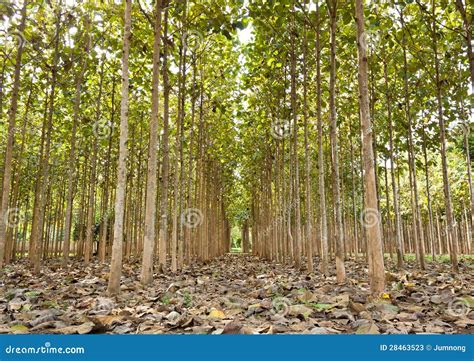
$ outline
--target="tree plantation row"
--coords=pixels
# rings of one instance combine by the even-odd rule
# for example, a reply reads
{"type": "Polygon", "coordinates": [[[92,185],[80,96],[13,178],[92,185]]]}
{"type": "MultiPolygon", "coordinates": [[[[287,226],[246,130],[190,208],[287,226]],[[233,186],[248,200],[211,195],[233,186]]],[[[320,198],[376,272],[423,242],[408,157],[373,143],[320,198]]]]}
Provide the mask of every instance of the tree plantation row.
{"type": "Polygon", "coordinates": [[[400,270],[414,253],[419,270],[448,257],[455,273],[461,258],[472,262],[474,200],[471,173],[474,139],[472,133],[472,94],[474,86],[474,58],[472,50],[472,7],[463,0],[275,0],[213,0],[207,1],[173,0],[96,1],[88,0],[26,0],[1,2],[0,113],[1,160],[0,267],[26,258],[36,275],[47,262],[88,265],[94,262],[109,263],[108,294],[118,294],[123,263],[141,263],[140,281],[145,285],[152,284],[154,272],[177,274],[195,262],[207,262],[236,248],[267,260],[292,265],[301,272],[330,274],[333,263],[338,284],[346,281],[345,263],[351,259],[367,264],[371,290],[374,296],[385,291],[385,263],[388,256],[400,270]]]}

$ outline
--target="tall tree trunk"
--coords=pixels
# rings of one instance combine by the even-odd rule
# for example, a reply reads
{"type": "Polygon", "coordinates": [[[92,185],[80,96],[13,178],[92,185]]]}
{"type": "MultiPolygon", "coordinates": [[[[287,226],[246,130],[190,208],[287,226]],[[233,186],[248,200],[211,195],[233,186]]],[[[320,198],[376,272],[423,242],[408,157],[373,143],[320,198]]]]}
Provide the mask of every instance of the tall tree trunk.
{"type": "Polygon", "coordinates": [[[106,158],[104,186],[104,192],[103,196],[104,200],[104,211],[102,215],[101,230],[100,238],[99,243],[99,249],[98,253],[100,262],[105,262],[107,251],[107,242],[109,231],[110,214],[109,209],[110,187],[110,170],[112,161],[111,157],[112,143],[112,131],[114,123],[115,113],[116,108],[115,103],[115,92],[116,78],[114,74],[112,78],[111,112],[110,115],[110,128],[108,136],[108,144],[106,158]]]}
{"type": "MultiPolygon", "coordinates": [[[[178,113],[178,123],[180,135],[179,142],[179,153],[180,173],[179,196],[178,208],[180,214],[184,211],[183,204],[185,188],[185,176],[184,147],[183,142],[185,134],[184,131],[184,123],[186,108],[185,109],[186,93],[186,56],[188,46],[186,36],[187,36],[186,27],[187,5],[187,0],[182,1],[183,10],[181,22],[183,29],[183,38],[186,40],[185,44],[181,47],[179,57],[179,70],[178,113]]],[[[179,222],[177,260],[177,268],[179,269],[183,266],[184,256],[184,249],[187,245],[184,238],[184,222],[179,222]]],[[[190,230],[187,226],[185,230],[190,230]]]]}
{"type": "Polygon", "coordinates": [[[335,93],[336,79],[336,37],[337,15],[337,0],[327,0],[330,18],[330,70],[329,93],[330,122],[331,126],[330,136],[331,144],[331,148],[333,195],[333,201],[335,229],[334,233],[336,253],[336,272],[337,282],[341,283],[345,281],[345,270],[343,250],[344,247],[341,203],[340,188],[339,161],[338,157],[338,141],[336,115],[335,93]]]}
{"type": "Polygon", "coordinates": [[[385,48],[383,48],[384,54],[383,53],[384,58],[383,65],[384,73],[385,91],[387,106],[387,114],[389,126],[389,145],[391,182],[393,198],[393,204],[395,219],[395,235],[397,259],[397,267],[399,270],[403,268],[404,264],[403,251],[401,223],[401,219],[399,207],[397,183],[395,177],[395,167],[394,144],[393,124],[392,115],[392,97],[389,88],[388,72],[385,54],[385,48]]]}
{"type": "Polygon", "coordinates": [[[156,0],[153,57],[152,86],[152,105],[150,123],[149,147],[146,190],[144,237],[141,277],[141,282],[146,285],[151,283],[153,279],[153,261],[155,242],[156,197],[157,183],[157,153],[158,133],[159,99],[159,72],[160,52],[161,30],[161,4],[162,0],[156,0]]]}
{"type": "MultiPolygon", "coordinates": [[[[442,94],[440,75],[440,69],[438,55],[438,51],[436,29],[436,16],[435,11],[436,1],[432,0],[432,40],[434,56],[435,74],[436,88],[437,108],[440,133],[440,149],[442,164],[443,186],[444,192],[447,226],[447,231],[448,241],[450,245],[450,252],[452,267],[455,272],[458,272],[458,266],[457,251],[458,253],[457,237],[455,233],[455,220],[453,215],[451,195],[449,180],[448,167],[446,156],[446,147],[447,149],[445,122],[443,113],[442,94]]],[[[473,65],[471,56],[471,72],[473,71],[472,67],[473,65]]]]}
{"type": "MultiPolygon", "coordinates": [[[[6,229],[9,224],[8,217],[10,213],[8,209],[10,200],[10,192],[12,168],[13,151],[15,131],[15,127],[18,104],[18,98],[20,87],[20,82],[21,68],[22,64],[21,59],[23,53],[24,43],[22,38],[18,36],[18,48],[15,61],[15,65],[13,85],[10,108],[8,118],[8,125],[7,144],[5,153],[5,157],[3,169],[3,184],[0,211],[0,268],[3,266],[4,260],[6,240],[6,229]]],[[[28,2],[28,0],[24,0],[23,6],[21,11],[22,15],[19,30],[20,34],[24,32],[26,21],[26,13],[28,2]]]]}
{"type": "Polygon", "coordinates": [[[470,239],[474,239],[474,191],[472,181],[472,167],[471,163],[470,150],[469,137],[471,130],[470,131],[471,126],[469,118],[468,119],[464,118],[465,113],[464,106],[464,101],[461,97],[461,109],[460,113],[463,114],[463,120],[464,134],[463,138],[465,151],[466,155],[466,164],[467,178],[469,190],[470,198],[470,213],[471,217],[470,224],[470,230],[471,234],[470,239]]]}
{"type": "Polygon", "coordinates": [[[361,42],[361,38],[365,35],[364,14],[363,0],[355,0],[355,13],[357,26],[358,64],[359,62],[358,73],[360,114],[362,129],[362,135],[364,163],[365,208],[364,212],[374,212],[378,217],[377,222],[366,222],[367,240],[368,253],[370,254],[369,261],[371,291],[373,295],[377,295],[384,291],[385,285],[385,275],[381,232],[380,215],[377,206],[377,195],[375,181],[375,174],[373,158],[372,139],[372,134],[370,118],[368,92],[368,82],[367,78],[368,72],[366,49],[361,42]]]}
{"type": "Polygon", "coordinates": [[[90,45],[90,39],[89,32],[90,22],[89,18],[86,18],[85,23],[85,47],[84,51],[76,78],[76,83],[73,113],[73,121],[72,125],[68,166],[67,190],[65,224],[63,242],[63,266],[67,265],[69,261],[70,245],[72,222],[73,199],[74,195],[74,185],[76,165],[76,135],[81,102],[82,88],[84,74],[87,68],[87,61],[90,45]]]}
{"type": "Polygon", "coordinates": [[[291,35],[291,103],[293,122],[293,155],[294,167],[294,189],[293,198],[295,209],[295,263],[297,268],[300,268],[301,258],[301,213],[300,200],[299,169],[298,146],[298,135],[297,112],[297,108],[296,69],[296,60],[295,37],[296,33],[295,20],[295,12],[294,1],[293,3],[293,11],[291,35]]]}
{"type": "MultiPolygon", "coordinates": [[[[95,213],[95,190],[96,176],[97,164],[98,142],[98,135],[94,133],[92,151],[91,165],[90,186],[88,206],[88,214],[86,230],[86,239],[84,261],[85,265],[89,263],[93,252],[94,227],[95,213]]],[[[103,87],[104,68],[105,62],[105,55],[102,59],[99,84],[99,91],[97,99],[96,112],[95,124],[100,123],[101,110],[101,106],[103,87]]]]}
{"type": "MultiPolygon", "coordinates": [[[[313,253],[312,224],[313,218],[311,200],[311,195],[312,191],[311,186],[311,164],[308,134],[308,118],[307,89],[307,38],[306,23],[304,29],[304,42],[303,47],[304,51],[303,58],[303,94],[304,128],[305,163],[305,201],[306,215],[305,231],[307,266],[308,273],[313,273],[313,253]]],[[[305,1],[305,8],[306,6],[306,0],[305,1]]]]}
{"type": "Polygon", "coordinates": [[[159,271],[164,272],[166,268],[167,243],[168,241],[168,198],[169,176],[169,99],[170,87],[168,79],[168,67],[167,63],[168,51],[167,39],[168,33],[168,7],[165,8],[164,23],[164,37],[165,41],[163,45],[164,50],[163,61],[163,83],[164,93],[163,116],[163,137],[162,141],[163,145],[162,175],[161,179],[160,208],[161,217],[160,218],[159,241],[159,271]]]}
{"type": "Polygon", "coordinates": [[[429,218],[428,231],[430,242],[433,263],[435,260],[434,233],[434,227],[431,196],[430,188],[429,171],[429,167],[427,151],[427,142],[424,121],[423,123],[422,132],[423,132],[422,136],[423,140],[422,144],[424,157],[425,175],[425,181],[427,200],[428,212],[429,218]]]}
{"type": "Polygon", "coordinates": [[[115,214],[114,233],[109,281],[107,291],[111,295],[115,295],[119,293],[120,289],[120,281],[122,270],[123,231],[124,221],[125,189],[126,185],[127,157],[128,123],[129,99],[128,90],[129,92],[129,56],[131,32],[131,16],[132,0],[125,0],[124,29],[122,59],[122,78],[121,101],[120,130],[119,161],[118,159],[117,180],[115,206],[115,214]]]}
{"type": "Polygon", "coordinates": [[[351,187],[352,201],[353,223],[353,227],[354,249],[354,255],[356,260],[358,259],[359,245],[358,222],[356,221],[357,217],[356,216],[357,212],[356,201],[356,191],[354,165],[354,150],[352,132],[352,127],[350,124],[350,131],[351,135],[350,138],[350,157],[351,179],[351,187]]]}
{"type": "Polygon", "coordinates": [[[329,274],[328,263],[328,234],[326,201],[325,186],[325,172],[324,167],[325,163],[324,159],[323,136],[323,128],[321,91],[321,51],[320,28],[320,15],[319,2],[316,2],[316,12],[317,20],[316,41],[317,45],[316,56],[317,87],[316,91],[317,101],[317,107],[318,137],[318,176],[319,198],[319,222],[321,251],[321,260],[320,271],[327,276],[329,274]]]}
{"type": "MultiPolygon", "coordinates": [[[[403,47],[404,81],[404,93],[405,113],[407,121],[408,145],[408,157],[411,183],[412,187],[411,205],[412,209],[416,252],[419,264],[421,269],[425,270],[424,249],[424,235],[418,195],[418,189],[416,171],[416,164],[415,160],[416,156],[414,148],[412,118],[410,100],[410,95],[408,91],[408,71],[407,52],[405,40],[405,34],[403,34],[403,47]]],[[[400,19],[403,31],[405,31],[405,23],[403,13],[403,9],[400,12],[400,19]]]]}
{"type": "MultiPolygon", "coordinates": [[[[32,96],[33,92],[31,88],[30,88],[28,96],[25,107],[25,112],[23,116],[21,135],[20,147],[19,151],[17,155],[18,159],[22,160],[24,152],[26,146],[27,136],[27,122],[32,101],[32,96]]],[[[22,171],[21,170],[21,161],[13,166],[13,179],[15,180],[12,193],[12,201],[11,203],[14,209],[18,209],[21,201],[19,198],[22,171]]],[[[15,227],[11,227],[7,230],[6,237],[6,247],[7,251],[9,242],[13,247],[14,251],[17,245],[17,230],[21,229],[18,223],[15,227]]],[[[11,260],[15,260],[16,256],[15,252],[8,254],[8,250],[5,257],[5,263],[9,263],[11,260]]],[[[27,235],[23,234],[23,241],[27,235]]]]}
{"type": "Polygon", "coordinates": [[[45,210],[46,208],[46,198],[49,179],[49,163],[51,142],[52,124],[54,112],[54,104],[57,81],[58,66],[60,54],[59,53],[61,21],[61,3],[59,1],[55,29],[55,40],[53,62],[51,69],[51,76],[50,99],[48,107],[46,123],[44,126],[44,140],[45,144],[40,159],[40,163],[37,184],[37,202],[35,201],[32,229],[30,239],[30,248],[34,251],[30,258],[33,262],[33,272],[37,275],[40,271],[41,252],[45,210]]]}

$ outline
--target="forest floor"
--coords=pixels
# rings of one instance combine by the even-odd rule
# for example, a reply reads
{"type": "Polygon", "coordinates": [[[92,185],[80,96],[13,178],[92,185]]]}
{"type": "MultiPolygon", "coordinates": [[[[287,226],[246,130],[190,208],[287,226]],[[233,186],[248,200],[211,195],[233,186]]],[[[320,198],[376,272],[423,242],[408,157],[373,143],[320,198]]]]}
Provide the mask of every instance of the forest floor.
{"type": "Polygon", "coordinates": [[[229,254],[204,265],[196,263],[177,275],[167,274],[156,275],[152,286],[144,289],[139,282],[140,264],[124,265],[121,295],[115,299],[106,297],[108,265],[95,263],[87,266],[75,262],[64,270],[57,261],[46,264],[39,276],[33,275],[24,261],[4,267],[0,284],[0,333],[54,333],[58,334],[113,333],[196,333],[213,334],[230,333],[253,334],[291,333],[320,334],[363,333],[474,333],[473,259],[461,260],[459,274],[452,274],[449,263],[428,263],[426,272],[417,270],[414,262],[408,262],[405,271],[397,272],[389,260],[386,265],[387,292],[378,300],[370,299],[365,260],[346,261],[347,283],[338,285],[334,277],[326,278],[318,272],[310,276],[290,266],[266,262],[249,255],[229,254]]]}

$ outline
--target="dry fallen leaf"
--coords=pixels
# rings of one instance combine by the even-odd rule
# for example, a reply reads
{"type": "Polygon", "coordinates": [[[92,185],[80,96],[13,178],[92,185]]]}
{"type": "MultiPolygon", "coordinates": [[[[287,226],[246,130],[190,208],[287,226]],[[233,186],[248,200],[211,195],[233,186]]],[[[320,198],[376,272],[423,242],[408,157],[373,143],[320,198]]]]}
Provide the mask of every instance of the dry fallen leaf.
{"type": "Polygon", "coordinates": [[[209,318],[216,318],[221,319],[225,318],[225,315],[223,311],[215,309],[213,309],[209,314],[209,318]]]}

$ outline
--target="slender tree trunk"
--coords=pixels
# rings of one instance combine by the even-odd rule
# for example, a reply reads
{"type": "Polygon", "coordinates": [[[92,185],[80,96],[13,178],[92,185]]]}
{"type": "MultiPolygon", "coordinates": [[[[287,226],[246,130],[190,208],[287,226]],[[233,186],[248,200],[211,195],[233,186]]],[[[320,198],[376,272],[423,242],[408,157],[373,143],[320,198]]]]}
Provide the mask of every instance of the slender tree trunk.
{"type": "Polygon", "coordinates": [[[385,48],[383,48],[384,54],[384,60],[383,64],[384,68],[384,78],[386,91],[385,91],[387,106],[387,112],[389,127],[389,144],[390,162],[391,166],[390,168],[393,199],[393,204],[395,219],[395,235],[396,243],[397,263],[397,267],[399,270],[404,267],[403,248],[402,240],[401,219],[398,200],[398,194],[397,183],[395,177],[395,166],[394,143],[392,112],[392,97],[389,88],[388,72],[385,54],[385,48]]]}
{"type": "MultiPolygon", "coordinates": [[[[450,252],[452,267],[455,272],[458,272],[458,264],[457,253],[458,251],[457,238],[455,234],[455,220],[453,215],[451,195],[449,180],[448,167],[446,156],[446,150],[447,146],[446,137],[446,132],[443,112],[442,95],[438,54],[435,11],[436,1],[432,0],[432,16],[433,20],[432,27],[432,42],[433,46],[435,70],[436,92],[438,117],[440,132],[440,149],[442,164],[443,185],[445,202],[447,225],[447,229],[448,241],[451,246],[450,248],[450,252]]],[[[473,70],[472,56],[470,57],[471,73],[473,70]]]]}
{"type": "Polygon", "coordinates": [[[122,79],[121,102],[120,129],[119,162],[118,162],[115,207],[115,214],[114,233],[109,281],[107,291],[111,295],[115,295],[119,293],[120,289],[120,281],[122,270],[123,229],[124,221],[125,189],[126,185],[127,157],[128,123],[129,99],[128,91],[129,89],[129,75],[128,71],[129,65],[129,56],[131,32],[131,16],[132,0],[125,0],[124,27],[122,62],[122,79]]]}
{"type": "Polygon", "coordinates": [[[351,184],[352,201],[353,223],[353,227],[354,249],[354,254],[356,261],[358,258],[359,246],[359,242],[358,227],[356,219],[357,210],[356,203],[356,188],[355,184],[354,163],[354,152],[352,132],[352,127],[351,125],[350,148],[350,152],[351,184]]]}
{"type": "MultiPolygon", "coordinates": [[[[412,188],[412,198],[411,198],[415,239],[416,254],[417,254],[420,267],[423,271],[425,269],[424,250],[424,236],[419,202],[415,160],[416,156],[414,148],[413,133],[412,119],[410,101],[410,96],[408,90],[408,71],[407,54],[405,40],[405,35],[403,35],[403,53],[404,75],[404,86],[405,108],[405,112],[407,121],[408,145],[408,153],[409,167],[411,174],[410,176],[412,188]]],[[[405,28],[405,24],[403,14],[403,12],[400,12],[400,18],[403,30],[405,28]]]]}
{"type": "Polygon", "coordinates": [[[71,232],[74,189],[74,182],[76,166],[76,136],[80,107],[84,74],[87,68],[87,60],[89,52],[90,44],[89,30],[90,22],[88,18],[85,19],[85,48],[76,78],[76,84],[73,114],[73,120],[71,134],[69,157],[68,165],[67,190],[65,224],[63,242],[63,266],[67,265],[69,261],[70,245],[71,232]]]}
{"type": "MultiPolygon", "coordinates": [[[[0,268],[3,266],[4,260],[6,240],[6,229],[9,224],[8,217],[10,213],[8,209],[10,200],[10,192],[12,168],[13,151],[15,131],[15,127],[18,104],[18,98],[20,87],[20,80],[22,63],[21,58],[23,53],[24,41],[19,37],[19,43],[15,61],[15,65],[11,103],[8,116],[8,123],[7,144],[5,154],[3,170],[3,184],[0,211],[0,268]]],[[[26,21],[28,0],[24,0],[24,1],[21,13],[22,13],[21,22],[19,28],[20,33],[24,32],[26,21]]]]}
{"type": "MultiPolygon", "coordinates": [[[[303,100],[304,122],[304,134],[305,156],[305,202],[306,214],[305,231],[307,266],[308,273],[313,273],[313,251],[312,228],[312,224],[313,218],[311,200],[311,164],[308,135],[308,114],[307,110],[308,106],[307,101],[307,67],[306,63],[307,59],[307,44],[306,23],[304,29],[304,42],[303,46],[304,51],[303,66],[303,100]]],[[[306,6],[306,0],[305,1],[305,8],[306,6]]]]}
{"type": "Polygon", "coordinates": [[[327,0],[331,24],[330,25],[330,71],[329,94],[330,121],[331,127],[330,135],[331,147],[333,198],[335,230],[334,234],[336,250],[336,270],[337,282],[341,283],[345,281],[345,270],[343,250],[344,246],[340,188],[338,144],[335,97],[336,75],[336,37],[337,15],[337,0],[327,0]]]}
{"type": "MultiPolygon", "coordinates": [[[[94,133],[92,151],[91,165],[90,186],[88,206],[88,214],[86,230],[86,239],[84,261],[86,265],[89,263],[93,252],[94,227],[95,213],[95,190],[96,176],[97,164],[98,142],[98,135],[94,133]]],[[[99,87],[99,91],[97,100],[95,124],[100,123],[101,110],[101,106],[103,87],[105,57],[103,57],[101,65],[99,87]]]]}
{"type": "Polygon", "coordinates": [[[49,180],[49,163],[51,142],[52,124],[54,112],[54,104],[57,81],[58,65],[60,56],[59,51],[61,20],[61,2],[59,2],[55,29],[55,40],[53,60],[53,64],[51,70],[51,78],[50,99],[48,107],[46,123],[44,127],[45,134],[44,139],[45,143],[40,162],[39,173],[37,181],[38,202],[35,203],[32,230],[30,240],[30,244],[33,251],[31,258],[33,262],[33,272],[37,275],[40,271],[41,252],[42,242],[42,237],[44,225],[44,217],[46,206],[46,199],[49,180]]]}
{"type": "MultiPolygon", "coordinates": [[[[32,101],[32,96],[33,92],[31,88],[30,88],[28,96],[25,107],[25,112],[23,116],[21,135],[20,148],[17,156],[21,161],[23,158],[23,156],[26,145],[27,137],[27,122],[32,101]]],[[[12,194],[12,201],[11,203],[14,209],[19,208],[19,203],[21,202],[19,198],[21,179],[21,162],[13,166],[13,175],[12,179],[16,180],[14,183],[12,194]]],[[[5,263],[8,263],[12,260],[16,259],[15,249],[17,244],[17,230],[20,229],[20,225],[18,223],[14,228],[10,227],[7,231],[6,237],[7,247],[9,243],[13,245],[13,252],[10,259],[8,252],[5,257],[5,263]]],[[[23,234],[23,238],[24,240],[27,234],[23,234]]],[[[28,169],[28,166],[25,168],[28,169]]]]}
{"type": "MultiPolygon", "coordinates": [[[[187,191],[186,208],[189,209],[191,208],[193,192],[193,162],[194,140],[194,132],[195,114],[197,90],[196,83],[196,59],[194,56],[192,60],[193,74],[192,86],[191,107],[191,121],[189,133],[190,142],[189,140],[188,160],[187,191]]],[[[185,244],[187,245],[186,252],[186,262],[189,263],[191,259],[196,254],[192,251],[194,248],[194,244],[191,243],[191,233],[194,231],[186,226],[185,233],[185,244]]]]}
{"type": "Polygon", "coordinates": [[[104,211],[102,217],[101,231],[99,243],[99,262],[105,262],[107,251],[107,242],[109,231],[109,227],[111,215],[109,211],[110,186],[110,170],[112,161],[111,157],[112,143],[112,130],[114,125],[115,111],[115,92],[116,78],[113,74],[112,81],[111,110],[110,119],[110,128],[108,136],[108,145],[106,157],[105,173],[104,188],[104,211]]]}
{"type": "Polygon", "coordinates": [[[301,258],[301,217],[300,196],[299,173],[298,144],[298,135],[297,112],[297,100],[296,77],[296,64],[295,35],[296,31],[294,15],[295,9],[293,4],[293,12],[291,36],[291,102],[294,132],[293,145],[294,177],[294,192],[292,200],[294,201],[295,211],[295,263],[297,268],[300,268],[301,258]]]}
{"type": "Polygon", "coordinates": [[[158,133],[159,99],[159,72],[160,52],[161,30],[161,4],[162,0],[156,0],[153,57],[152,86],[152,105],[150,123],[149,148],[146,190],[144,238],[141,278],[141,282],[146,285],[151,283],[153,279],[153,259],[155,243],[156,196],[157,176],[157,153],[158,133]]]}
{"type": "Polygon", "coordinates": [[[368,269],[372,269],[370,282],[372,295],[377,295],[384,291],[385,285],[385,273],[381,232],[380,215],[377,206],[377,195],[375,181],[375,174],[373,158],[372,139],[372,133],[370,119],[367,78],[368,68],[366,50],[359,39],[365,35],[363,0],[355,0],[355,11],[357,27],[358,60],[359,64],[358,70],[360,114],[361,118],[364,165],[365,207],[365,212],[375,212],[378,216],[378,222],[366,222],[367,238],[367,244],[370,264],[368,269]]]}
{"type": "Polygon", "coordinates": [[[427,152],[427,147],[426,142],[427,144],[424,122],[422,129],[423,133],[423,144],[422,142],[424,158],[425,174],[425,182],[426,188],[427,202],[429,218],[428,231],[430,242],[432,256],[432,260],[434,263],[435,259],[434,236],[434,228],[432,208],[431,194],[430,189],[429,172],[429,168],[427,152]]]}
{"type": "Polygon", "coordinates": [[[317,90],[317,109],[318,135],[318,175],[319,197],[319,221],[321,250],[321,260],[320,271],[327,276],[329,275],[328,262],[329,255],[328,244],[328,235],[327,216],[325,186],[325,168],[323,141],[323,121],[321,111],[322,106],[321,93],[321,52],[320,29],[320,15],[319,2],[316,2],[317,23],[316,38],[317,47],[316,54],[317,90]]]}
{"type": "Polygon", "coordinates": [[[168,8],[166,8],[164,18],[164,37],[165,41],[163,45],[164,50],[163,61],[163,81],[164,93],[163,116],[163,137],[162,141],[163,145],[162,175],[161,180],[160,218],[159,241],[159,271],[164,272],[166,268],[167,243],[168,241],[168,197],[169,175],[169,97],[170,87],[168,79],[168,67],[167,63],[168,49],[167,41],[166,41],[168,34],[168,8]]]}
{"type": "MultiPolygon", "coordinates": [[[[180,172],[179,195],[178,209],[180,215],[184,210],[183,205],[183,201],[185,189],[185,174],[184,149],[183,141],[185,136],[184,129],[184,122],[186,109],[185,105],[186,97],[186,56],[188,46],[186,36],[187,36],[186,27],[187,5],[187,0],[182,1],[183,10],[181,23],[183,28],[183,36],[186,41],[181,47],[179,57],[179,68],[178,115],[178,123],[180,136],[179,141],[179,154],[180,172]]],[[[184,255],[184,249],[187,245],[184,236],[184,229],[185,227],[184,222],[179,222],[177,253],[177,268],[179,269],[183,267],[184,255]]],[[[186,231],[188,231],[190,227],[186,227],[186,231]]]]}
{"type": "MultiPolygon", "coordinates": [[[[467,178],[469,190],[470,198],[470,213],[471,217],[470,222],[470,230],[471,234],[470,239],[474,239],[474,191],[472,181],[472,169],[470,153],[469,135],[470,135],[472,123],[469,123],[469,119],[464,118],[463,120],[464,134],[463,138],[464,142],[464,146],[466,155],[466,164],[467,178]]],[[[465,114],[464,107],[464,102],[461,97],[461,109],[460,113],[464,115],[465,114]]],[[[469,227],[469,221],[468,224],[469,227]]]]}

